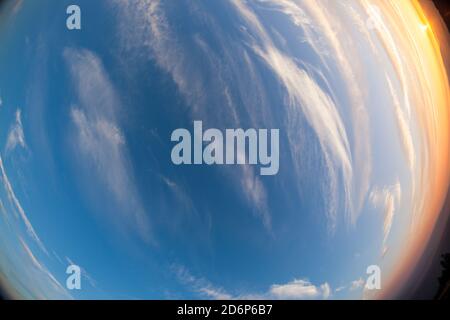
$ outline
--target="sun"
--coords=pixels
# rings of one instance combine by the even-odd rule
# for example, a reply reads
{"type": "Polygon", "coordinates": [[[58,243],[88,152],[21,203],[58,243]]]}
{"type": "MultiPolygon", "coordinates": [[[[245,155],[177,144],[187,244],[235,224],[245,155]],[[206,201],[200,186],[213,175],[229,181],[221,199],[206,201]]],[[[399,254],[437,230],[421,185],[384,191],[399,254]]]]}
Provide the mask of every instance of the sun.
{"type": "Polygon", "coordinates": [[[421,23],[420,28],[423,32],[427,32],[429,29],[429,25],[427,24],[422,24],[421,23]]]}

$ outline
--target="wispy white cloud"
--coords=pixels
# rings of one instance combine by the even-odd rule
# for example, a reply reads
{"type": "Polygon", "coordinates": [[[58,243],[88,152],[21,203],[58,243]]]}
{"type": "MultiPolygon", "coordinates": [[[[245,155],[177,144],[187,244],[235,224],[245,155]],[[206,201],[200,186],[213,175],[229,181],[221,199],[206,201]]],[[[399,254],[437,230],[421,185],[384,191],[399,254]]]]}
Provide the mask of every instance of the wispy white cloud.
{"type": "Polygon", "coordinates": [[[402,145],[404,152],[410,171],[413,172],[415,165],[415,150],[410,122],[408,118],[407,111],[402,105],[399,99],[393,84],[390,78],[386,75],[386,79],[393,102],[394,112],[397,122],[397,126],[401,139],[402,145]]]}
{"type": "Polygon", "coordinates": [[[9,200],[11,203],[13,208],[15,208],[15,212],[17,212],[16,216],[19,217],[24,224],[28,234],[46,254],[47,250],[34,229],[24,210],[15,193],[5,170],[1,156],[0,158],[0,162],[1,180],[9,200]]]}
{"type": "MultiPolygon", "coordinates": [[[[219,35],[217,40],[222,49],[219,57],[198,34],[193,39],[197,46],[196,53],[203,55],[202,63],[207,64],[214,77],[206,77],[199,73],[189,53],[192,47],[184,48],[181,41],[174,32],[165,11],[165,5],[159,1],[140,0],[135,4],[142,10],[130,10],[130,5],[121,1],[114,2],[125,12],[125,22],[120,26],[126,48],[131,51],[138,43],[146,47],[158,65],[169,74],[192,109],[193,116],[201,115],[214,122],[230,118],[236,125],[240,123],[239,112],[234,101],[237,96],[244,101],[243,108],[255,124],[268,126],[271,120],[270,111],[259,76],[255,70],[254,63],[247,52],[249,47],[246,41],[231,49],[226,39],[219,35]],[[213,92],[223,96],[227,112],[220,113],[220,119],[214,119],[208,111],[209,100],[206,91],[213,92]],[[229,80],[240,81],[243,69],[251,80],[244,80],[236,86],[237,95],[230,94],[229,80]],[[130,40],[130,24],[136,31],[130,40]],[[236,55],[242,56],[244,61],[236,61],[236,55]],[[251,90],[247,90],[248,83],[252,83],[251,90]],[[267,123],[256,123],[261,120],[267,123]],[[140,34],[141,39],[135,39],[140,34]]],[[[302,155],[298,147],[299,119],[303,113],[317,134],[328,166],[333,195],[326,199],[336,199],[339,191],[339,174],[343,177],[347,205],[350,212],[352,207],[351,195],[353,186],[352,157],[346,131],[334,100],[318,84],[313,77],[277,47],[259,17],[243,1],[231,1],[232,5],[242,17],[246,35],[255,40],[250,46],[267,64],[284,87],[288,95],[286,117],[289,124],[288,136],[295,164],[298,168],[302,155]]],[[[271,230],[271,220],[265,187],[258,177],[253,174],[253,168],[244,168],[234,176],[246,198],[259,215],[267,229],[271,230]]],[[[332,230],[336,224],[337,204],[330,200],[328,216],[332,230]]],[[[207,20],[218,35],[223,34],[212,18],[207,20]]],[[[196,7],[192,12],[201,12],[200,16],[203,20],[208,13],[196,7]]],[[[296,20],[298,24],[308,18],[304,15],[296,20]]],[[[367,127],[363,121],[358,121],[363,129],[367,127]]],[[[364,158],[364,163],[367,167],[370,161],[364,158]]]]}
{"type": "Polygon", "coordinates": [[[329,283],[325,283],[320,286],[322,293],[323,300],[324,299],[329,299],[332,293],[332,289],[329,283]]]}
{"type": "Polygon", "coordinates": [[[360,278],[359,279],[352,281],[349,288],[350,291],[354,291],[363,288],[363,287],[365,284],[365,283],[364,279],[360,278]]]}
{"type": "Polygon", "coordinates": [[[260,217],[264,225],[269,232],[273,231],[272,230],[272,219],[269,210],[267,206],[267,196],[265,188],[258,176],[255,173],[254,169],[248,165],[246,165],[241,168],[242,174],[240,179],[240,183],[246,197],[250,203],[254,205],[256,210],[256,214],[260,217]]]}
{"type": "Polygon", "coordinates": [[[66,289],[60,283],[50,271],[33,253],[31,249],[23,239],[19,237],[20,243],[26,258],[31,262],[33,269],[28,269],[24,272],[27,272],[26,277],[29,277],[29,281],[34,283],[28,289],[39,299],[43,299],[47,298],[54,299],[62,299],[60,298],[70,299],[72,298],[66,289]]]}
{"type": "MultiPolygon", "coordinates": [[[[265,114],[263,106],[264,100],[258,95],[266,90],[258,90],[256,95],[250,90],[246,90],[248,83],[252,83],[254,87],[258,88],[260,82],[255,73],[251,62],[243,46],[240,50],[247,62],[242,65],[236,62],[235,55],[230,52],[228,43],[219,37],[217,40],[223,48],[219,56],[198,34],[193,37],[196,53],[202,56],[202,65],[208,65],[206,74],[199,71],[189,53],[192,48],[183,47],[183,42],[172,29],[172,25],[166,15],[164,2],[158,1],[141,0],[132,4],[122,1],[114,1],[113,4],[119,8],[124,16],[123,22],[119,28],[122,36],[123,44],[128,54],[145,51],[156,63],[163,70],[170,76],[177,87],[179,92],[191,108],[190,112],[193,119],[200,117],[210,123],[220,123],[224,121],[231,121],[234,125],[239,126],[241,121],[235,100],[235,96],[230,91],[230,73],[235,74],[242,71],[242,67],[248,68],[247,74],[252,77],[252,81],[239,80],[239,77],[233,77],[233,81],[242,81],[237,87],[243,99],[253,99],[252,103],[244,103],[244,108],[255,108],[249,113],[252,122],[256,122],[255,115],[265,114]],[[222,102],[215,112],[209,112],[209,107],[220,100],[222,102]],[[213,77],[208,77],[209,71],[213,77]],[[139,50],[135,50],[137,45],[139,50]]],[[[254,175],[254,168],[250,166],[242,166],[227,175],[238,187],[243,192],[244,198],[251,206],[269,232],[271,231],[271,219],[268,207],[265,187],[258,175],[254,175]]],[[[218,28],[213,19],[208,19],[212,29],[218,28]]],[[[194,7],[201,4],[191,3],[194,7]]],[[[200,12],[200,8],[191,12],[200,12]]],[[[204,11],[200,15],[207,15],[204,11]]],[[[219,168],[225,170],[228,168],[219,168]]]]}
{"type": "MultiPolygon", "coordinates": [[[[312,2],[306,1],[301,3],[282,0],[269,0],[268,2],[275,8],[286,15],[297,26],[301,28],[301,32],[304,42],[311,46],[321,62],[321,68],[326,74],[325,81],[332,82],[335,76],[328,71],[338,67],[339,74],[346,84],[343,89],[349,99],[343,102],[337,99],[339,89],[335,86],[326,85],[333,99],[334,109],[351,114],[351,120],[348,130],[351,134],[348,139],[352,146],[352,150],[347,152],[352,164],[352,170],[359,174],[349,176],[344,172],[344,185],[348,186],[347,195],[347,216],[352,224],[356,222],[369,189],[369,185],[372,166],[371,159],[370,124],[366,104],[365,93],[360,85],[356,87],[355,83],[364,83],[365,75],[362,61],[351,36],[355,21],[342,22],[341,15],[335,14],[345,5],[338,3],[325,3],[320,1],[312,2]]],[[[332,168],[330,175],[334,173],[332,168]]]]}
{"type": "Polygon", "coordinates": [[[340,292],[346,289],[346,287],[344,286],[339,286],[341,287],[337,287],[335,290],[335,292],[340,292]]]}
{"type": "Polygon", "coordinates": [[[190,210],[195,210],[191,199],[184,189],[179,184],[172,180],[167,177],[161,175],[161,178],[164,183],[169,189],[180,203],[186,208],[190,210]]]}
{"type": "MultiPolygon", "coordinates": [[[[335,165],[341,171],[344,182],[344,187],[349,211],[351,211],[352,177],[353,179],[352,160],[346,130],[334,101],[301,66],[281,51],[273,42],[256,14],[241,1],[231,1],[258,39],[252,45],[253,49],[267,64],[285,88],[288,96],[288,131],[288,137],[290,141],[291,149],[294,153],[294,164],[298,165],[301,155],[296,153],[297,148],[295,146],[298,142],[298,124],[296,120],[300,112],[304,114],[307,120],[318,136],[324,156],[327,161],[330,176],[333,181],[337,181],[335,165]]],[[[336,225],[336,204],[331,204],[329,214],[332,230],[336,225]]],[[[295,18],[295,24],[304,21],[302,14],[295,18]]],[[[287,4],[289,10],[293,10],[292,4],[287,4]]],[[[333,189],[332,193],[337,193],[337,189],[333,189]]]]}
{"type": "Polygon", "coordinates": [[[375,188],[371,191],[370,195],[370,199],[372,203],[375,207],[382,207],[384,216],[383,233],[384,234],[383,241],[383,247],[382,252],[383,256],[388,250],[387,243],[388,238],[391,230],[397,205],[398,207],[401,202],[401,188],[400,183],[397,183],[392,186],[386,187],[382,189],[375,188]]]}
{"type": "Polygon", "coordinates": [[[365,280],[361,277],[358,279],[354,280],[347,284],[336,288],[334,291],[337,293],[345,291],[350,291],[350,292],[359,290],[364,288],[365,284],[365,280]]]}
{"type": "Polygon", "coordinates": [[[171,268],[175,275],[181,283],[189,287],[189,289],[205,297],[212,299],[221,300],[226,300],[234,298],[222,289],[211,284],[208,280],[201,278],[196,277],[191,274],[185,267],[178,265],[172,265],[171,268]]]}
{"type": "MultiPolygon", "coordinates": [[[[122,1],[113,1],[114,6],[124,13],[124,19],[119,25],[120,35],[127,52],[149,57],[172,78],[180,93],[192,108],[192,117],[201,116],[213,123],[222,121],[238,124],[243,120],[242,113],[257,125],[269,127],[273,120],[270,101],[265,94],[266,90],[257,66],[262,61],[280,85],[283,94],[280,113],[286,116],[284,124],[297,177],[304,168],[304,149],[300,144],[304,117],[315,133],[319,142],[329,179],[322,179],[330,229],[334,231],[338,222],[338,212],[345,212],[346,221],[353,225],[357,220],[369,193],[372,170],[372,154],[371,125],[368,112],[370,94],[365,89],[368,79],[365,57],[360,50],[366,46],[372,50],[374,61],[381,61],[387,57],[382,53],[387,50],[399,79],[400,91],[389,82],[391,90],[398,93],[391,96],[395,109],[397,122],[410,167],[414,167],[415,148],[413,144],[409,119],[411,104],[407,97],[412,91],[405,87],[406,69],[398,58],[398,46],[389,38],[378,39],[378,33],[386,28],[377,23],[384,18],[368,4],[373,2],[353,3],[298,2],[282,0],[269,0],[258,3],[234,0],[224,5],[228,9],[236,11],[241,39],[230,44],[230,38],[220,24],[200,3],[188,3],[193,20],[198,19],[209,26],[215,38],[218,50],[205,40],[202,33],[192,34],[190,40],[178,36],[171,19],[172,7],[160,1],[140,0],[132,4],[122,1]],[[320,62],[318,66],[309,64],[293,54],[277,25],[262,17],[260,8],[284,14],[298,31],[295,35],[302,44],[309,45],[320,62]],[[212,115],[208,107],[214,104],[209,95],[222,102],[217,115],[212,115]],[[371,30],[367,25],[369,17],[375,22],[376,28],[371,30]],[[199,72],[198,62],[194,57],[200,57],[203,72],[199,72]],[[361,46],[354,46],[354,39],[361,40],[361,46]],[[229,84],[236,80],[235,87],[229,84]]],[[[257,211],[264,224],[270,230],[272,222],[269,207],[270,196],[267,192],[265,184],[252,172],[252,168],[240,168],[239,174],[231,175],[247,200],[257,211]]]]}
{"type": "MultiPolygon", "coordinates": [[[[353,170],[359,174],[353,176],[351,195],[348,213],[351,223],[355,223],[358,218],[369,189],[372,166],[370,123],[367,108],[367,102],[365,93],[360,85],[354,85],[357,83],[363,83],[366,79],[366,75],[363,68],[364,62],[358,57],[362,57],[354,45],[354,40],[350,35],[350,31],[354,28],[346,23],[341,19],[336,18],[335,6],[339,5],[337,2],[330,5],[320,2],[307,2],[305,4],[305,10],[314,22],[312,23],[318,27],[320,32],[326,39],[327,46],[331,53],[330,59],[339,70],[346,84],[345,89],[350,102],[349,111],[352,119],[349,131],[353,132],[351,137],[352,149],[353,170]]],[[[318,40],[314,37],[309,37],[307,42],[312,43],[318,40]]],[[[340,103],[340,109],[344,112],[344,103],[340,103]]],[[[303,27],[308,29],[308,24],[303,27]]]]}
{"type": "Polygon", "coordinates": [[[177,37],[172,31],[163,9],[161,8],[163,4],[158,0],[139,0],[132,3],[118,0],[111,3],[119,7],[124,18],[121,26],[122,38],[125,47],[129,53],[144,48],[148,50],[145,54],[149,53],[155,60],[161,68],[169,74],[181,93],[195,109],[201,103],[204,96],[204,88],[197,70],[191,69],[191,73],[188,78],[186,73],[189,65],[189,59],[184,53],[183,49],[177,41],[177,37]],[[135,31],[130,33],[131,29],[135,31]]]}
{"type": "Polygon", "coordinates": [[[42,272],[51,280],[54,285],[63,290],[65,290],[64,289],[59,282],[49,271],[35,256],[32,252],[28,245],[27,245],[23,239],[20,239],[20,240],[22,247],[27,255],[31,261],[33,266],[37,269],[42,272]]]}
{"type": "MultiPolygon", "coordinates": [[[[126,142],[118,121],[116,113],[121,109],[120,100],[99,57],[87,50],[78,50],[66,48],[64,52],[64,57],[70,70],[73,82],[78,94],[78,106],[72,106],[71,113],[71,118],[76,129],[74,133],[77,149],[87,167],[94,170],[93,172],[98,179],[113,196],[122,214],[120,218],[120,224],[125,224],[137,230],[142,238],[147,241],[153,241],[150,232],[149,222],[139,196],[138,191],[134,183],[133,175],[129,163],[126,142]]],[[[88,177],[93,177],[90,172],[88,177]]]]}
{"type": "Polygon", "coordinates": [[[6,144],[6,153],[8,153],[14,149],[18,146],[24,148],[26,148],[26,144],[24,134],[22,122],[21,111],[22,110],[18,109],[15,114],[15,120],[9,131],[6,144]]]}
{"type": "Polygon", "coordinates": [[[79,267],[80,267],[81,273],[81,274],[88,282],[92,288],[98,288],[98,286],[97,282],[83,267],[78,264],[73,262],[70,258],[66,257],[66,262],[70,265],[75,265],[79,267]]]}

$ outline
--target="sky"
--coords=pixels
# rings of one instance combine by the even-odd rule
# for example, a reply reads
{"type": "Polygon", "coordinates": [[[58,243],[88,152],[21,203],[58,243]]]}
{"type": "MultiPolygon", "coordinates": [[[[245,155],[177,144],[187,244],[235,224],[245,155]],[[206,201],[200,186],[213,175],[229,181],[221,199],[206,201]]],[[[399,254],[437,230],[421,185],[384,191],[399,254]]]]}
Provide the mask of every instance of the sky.
{"type": "Polygon", "coordinates": [[[429,243],[447,191],[449,178],[448,137],[448,43],[433,8],[416,1],[281,1],[229,1],[207,2],[181,1],[175,4],[157,1],[78,1],[82,11],[82,31],[69,31],[65,27],[67,1],[46,0],[41,2],[7,1],[0,9],[0,179],[2,186],[0,193],[0,281],[12,297],[50,298],[240,298],[323,299],[396,297],[429,243]],[[280,172],[274,177],[261,177],[253,166],[175,166],[170,160],[170,133],[178,127],[192,130],[193,120],[201,120],[208,128],[280,128],[280,172]],[[70,292],[65,286],[65,268],[72,263],[82,266],[84,289],[70,292]],[[379,292],[364,291],[367,266],[377,263],[383,271],[383,289],[379,292]]]}

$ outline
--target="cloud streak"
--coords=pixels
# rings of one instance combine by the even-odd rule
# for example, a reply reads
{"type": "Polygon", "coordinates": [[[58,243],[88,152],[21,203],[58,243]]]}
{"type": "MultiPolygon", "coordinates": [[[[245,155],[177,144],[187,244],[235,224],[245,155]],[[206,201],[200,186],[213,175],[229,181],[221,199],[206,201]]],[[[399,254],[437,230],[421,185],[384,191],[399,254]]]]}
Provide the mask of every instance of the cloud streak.
{"type": "MultiPolygon", "coordinates": [[[[280,50],[274,43],[256,14],[241,1],[232,1],[238,13],[242,16],[257,38],[251,45],[255,53],[263,59],[284,87],[288,96],[288,108],[287,112],[288,126],[288,136],[294,159],[294,163],[298,168],[301,156],[296,145],[299,140],[299,124],[297,120],[300,114],[304,115],[318,137],[327,165],[331,181],[338,181],[336,166],[342,174],[348,212],[352,212],[351,198],[353,173],[352,162],[352,157],[346,130],[336,105],[332,98],[323,90],[308,72],[280,50]]],[[[306,20],[305,15],[298,13],[300,9],[290,3],[276,2],[277,5],[286,4],[286,14],[290,14],[297,9],[298,15],[294,15],[294,23],[298,24],[306,20]]],[[[335,229],[337,220],[336,213],[337,204],[331,202],[328,214],[330,221],[331,230],[335,229]]],[[[332,183],[332,193],[337,194],[337,183],[332,183]]]]}
{"type": "Polygon", "coordinates": [[[97,177],[99,181],[112,196],[118,206],[121,213],[120,220],[121,225],[125,224],[137,231],[144,241],[151,242],[150,225],[144,209],[139,197],[138,191],[134,183],[132,171],[128,164],[128,157],[126,141],[117,119],[117,113],[121,109],[120,100],[107,74],[99,57],[87,50],[79,50],[67,48],[64,52],[64,57],[69,68],[73,83],[78,95],[78,105],[72,106],[70,114],[75,130],[74,137],[77,144],[76,150],[81,156],[87,171],[93,169],[94,176],[89,173],[88,184],[93,183],[91,177],[97,177]]]}
{"type": "Polygon", "coordinates": [[[385,255],[388,249],[387,243],[391,230],[397,206],[401,205],[401,188],[400,183],[396,183],[396,184],[392,186],[386,187],[382,189],[375,188],[370,194],[370,199],[372,203],[375,207],[382,207],[383,211],[384,218],[383,231],[384,236],[383,239],[383,244],[382,255],[385,255]]]}
{"type": "Polygon", "coordinates": [[[15,193],[5,170],[2,159],[0,156],[0,164],[1,180],[9,200],[15,210],[18,214],[18,216],[24,224],[28,234],[45,253],[47,253],[47,250],[34,229],[24,210],[15,193]]]}
{"type": "MultiPolygon", "coordinates": [[[[25,276],[29,278],[28,280],[34,284],[29,288],[35,296],[32,298],[43,299],[72,299],[72,297],[66,289],[61,284],[50,271],[33,253],[31,249],[23,239],[19,237],[19,241],[21,246],[22,252],[31,264],[33,268],[25,270],[25,276]]],[[[23,275],[22,273],[20,281],[23,281],[23,275]]]]}
{"type": "Polygon", "coordinates": [[[6,145],[6,153],[10,152],[17,147],[19,147],[26,148],[26,144],[24,134],[22,122],[21,111],[22,110],[18,109],[15,114],[15,121],[11,127],[9,132],[8,135],[6,145]]]}
{"type": "Polygon", "coordinates": [[[202,296],[210,299],[221,300],[228,300],[233,298],[230,294],[226,293],[222,288],[217,287],[213,285],[207,280],[203,278],[198,278],[192,275],[185,267],[178,265],[172,265],[171,268],[172,271],[180,282],[191,290],[202,296]]]}
{"type": "MultiPolygon", "coordinates": [[[[355,86],[350,85],[354,131],[352,138],[354,149],[352,154],[350,139],[340,114],[343,108],[339,106],[332,88],[328,86],[329,92],[323,88],[313,74],[319,70],[301,65],[290,57],[275,41],[270,28],[265,26],[257,12],[252,10],[251,5],[241,1],[230,1],[230,9],[238,13],[244,41],[230,46],[227,38],[221,35],[227,32],[204,9],[201,4],[191,4],[193,17],[208,22],[220,48],[220,54],[198,35],[193,36],[194,47],[186,46],[173,30],[167,11],[170,6],[159,1],[140,0],[132,6],[119,0],[114,3],[126,16],[120,28],[124,45],[128,52],[134,52],[139,43],[146,48],[158,66],[169,74],[188,104],[192,106],[192,117],[201,116],[211,121],[231,121],[238,125],[242,120],[242,111],[237,108],[238,104],[243,106],[245,113],[256,126],[270,127],[273,120],[272,111],[261,76],[256,70],[255,65],[260,63],[255,57],[260,57],[284,89],[287,97],[282,112],[286,114],[289,144],[298,176],[303,155],[298,145],[301,121],[303,115],[318,137],[329,176],[328,188],[331,194],[327,196],[329,225],[331,230],[336,228],[340,180],[344,183],[346,209],[348,221],[355,222],[368,188],[368,181],[371,169],[369,136],[369,125],[362,94],[355,86]],[[208,105],[214,105],[216,101],[209,101],[209,95],[205,94],[206,87],[211,96],[223,97],[226,112],[219,111],[221,118],[214,118],[208,110],[208,105]],[[210,70],[214,76],[205,78],[189,53],[193,50],[202,57],[203,70],[210,70]],[[130,23],[136,31],[130,39],[130,23]],[[231,81],[239,81],[235,87],[229,87],[231,81]],[[236,55],[244,58],[236,60],[236,55]],[[353,175],[355,168],[359,174],[353,175]],[[241,79],[244,73],[246,78],[241,79]]],[[[342,71],[347,83],[355,83],[358,79],[353,70],[342,46],[333,31],[333,26],[313,8],[303,11],[298,5],[288,1],[266,1],[263,5],[272,7],[290,17],[297,26],[304,29],[308,41],[324,61],[331,56],[337,56],[336,65],[343,64],[342,71]],[[326,40],[317,43],[313,35],[325,31],[326,40]],[[322,49],[327,40],[332,46],[326,49],[333,55],[327,55],[322,49]],[[322,26],[321,30],[312,29],[312,24],[322,26]]],[[[248,201],[257,211],[267,228],[271,229],[271,219],[265,186],[249,169],[243,168],[241,173],[233,179],[238,182],[248,201]]],[[[330,84],[324,74],[319,72],[315,75],[330,84]]],[[[327,66],[332,63],[327,60],[327,66]]]]}
{"type": "MultiPolygon", "coordinates": [[[[124,47],[129,55],[143,50],[154,60],[159,67],[169,75],[190,108],[191,118],[196,120],[200,117],[210,124],[217,124],[227,122],[237,127],[241,126],[241,119],[235,99],[235,95],[231,94],[230,79],[238,79],[243,67],[249,70],[248,74],[255,79],[251,64],[235,61],[236,55],[231,52],[225,40],[219,37],[217,40],[222,48],[219,55],[204,41],[200,35],[193,36],[194,49],[185,45],[173,30],[170,20],[167,16],[165,7],[171,5],[158,1],[140,0],[132,4],[122,1],[114,1],[113,5],[125,16],[119,28],[124,47]],[[201,72],[189,52],[193,50],[202,57],[201,64],[208,73],[201,72]],[[209,112],[210,106],[217,106],[214,112],[209,112]],[[225,103],[217,105],[219,99],[225,103]]],[[[259,177],[254,174],[254,168],[249,166],[241,166],[237,172],[227,171],[231,180],[243,194],[245,199],[270,233],[272,227],[270,213],[268,208],[266,188],[259,177]]],[[[240,80],[242,85],[236,87],[243,99],[260,99],[260,97],[255,97],[246,89],[248,81],[240,80]]],[[[246,109],[250,106],[256,109],[256,103],[244,103],[246,109]]],[[[220,28],[210,18],[211,29],[220,28]]],[[[190,5],[198,8],[200,13],[202,4],[191,3],[190,5]]],[[[265,113],[261,110],[250,113],[250,115],[265,113]]],[[[252,82],[257,86],[260,80],[252,82]]],[[[222,34],[218,29],[216,35],[222,34]]],[[[256,122],[252,117],[249,121],[256,122]]],[[[243,50],[244,57],[248,57],[243,50]]],[[[258,89],[258,94],[263,91],[258,89]]]]}

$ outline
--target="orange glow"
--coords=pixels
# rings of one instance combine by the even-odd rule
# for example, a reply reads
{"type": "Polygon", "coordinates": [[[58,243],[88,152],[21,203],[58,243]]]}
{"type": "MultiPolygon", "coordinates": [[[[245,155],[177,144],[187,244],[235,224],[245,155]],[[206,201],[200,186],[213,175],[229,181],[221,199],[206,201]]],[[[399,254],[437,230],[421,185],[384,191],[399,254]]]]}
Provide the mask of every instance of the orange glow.
{"type": "MultiPolygon", "coordinates": [[[[449,139],[450,135],[449,126],[449,109],[450,103],[449,84],[445,56],[448,51],[448,36],[439,25],[438,18],[418,0],[410,1],[399,1],[395,0],[383,2],[384,10],[388,16],[389,29],[398,32],[403,29],[406,35],[397,45],[402,54],[402,61],[395,61],[395,55],[391,52],[390,57],[394,60],[395,68],[400,79],[404,78],[405,66],[409,64],[416,74],[417,90],[411,91],[410,95],[419,124],[422,131],[423,148],[416,156],[420,161],[417,171],[420,188],[414,191],[413,202],[418,212],[413,212],[413,223],[404,246],[404,256],[400,258],[385,281],[380,297],[385,298],[394,298],[411,275],[431,240],[447,193],[450,175],[449,139]],[[418,26],[416,31],[413,26],[418,26]]],[[[386,40],[384,48],[392,51],[386,40]]],[[[386,39],[386,35],[380,35],[381,39],[386,39]]]]}

